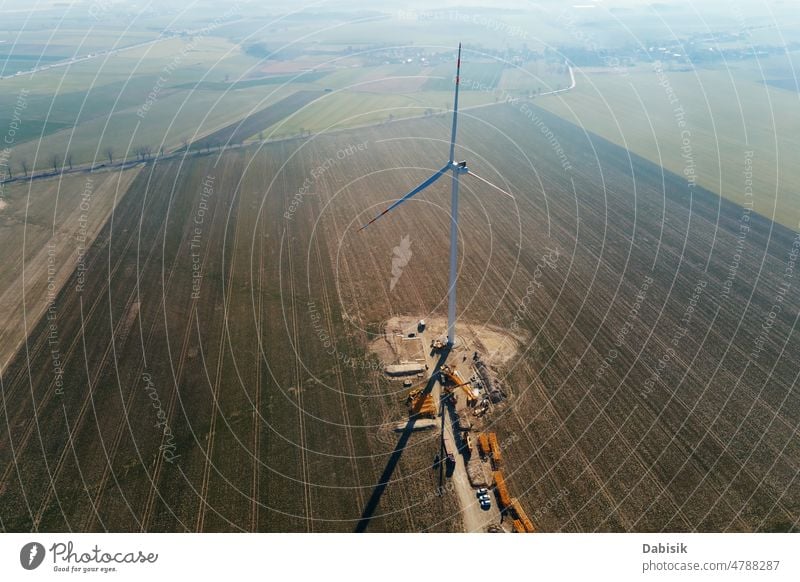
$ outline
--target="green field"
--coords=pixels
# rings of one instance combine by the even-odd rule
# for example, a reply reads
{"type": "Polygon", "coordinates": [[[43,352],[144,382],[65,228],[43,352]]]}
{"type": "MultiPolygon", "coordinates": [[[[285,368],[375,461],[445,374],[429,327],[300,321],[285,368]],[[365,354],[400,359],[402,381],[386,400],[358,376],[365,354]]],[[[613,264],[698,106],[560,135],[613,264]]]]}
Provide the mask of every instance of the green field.
{"type": "Polygon", "coordinates": [[[300,84],[244,82],[240,85],[224,82],[248,73],[257,61],[243,54],[239,48],[222,38],[206,37],[168,39],[109,56],[0,81],[0,132],[11,125],[16,105],[22,94],[25,102],[11,157],[12,172],[20,173],[23,160],[31,169],[42,170],[51,168],[54,155],[64,160],[69,151],[73,164],[105,162],[109,146],[114,152],[113,158],[134,156],[132,149],[146,145],[153,151],[175,148],[185,139],[190,141],[244,117],[254,110],[267,105],[304,86],[300,84]],[[219,85],[229,85],[227,90],[219,90],[219,85]]]}
{"type": "Polygon", "coordinates": [[[142,119],[137,113],[141,103],[116,111],[111,115],[106,115],[54,133],[42,141],[36,140],[19,145],[14,150],[12,161],[26,159],[38,169],[51,169],[51,155],[57,155],[63,158],[66,151],[72,152],[74,164],[96,161],[101,164],[106,161],[106,151],[109,146],[114,150],[114,158],[135,156],[134,151],[139,146],[149,146],[154,153],[162,147],[167,150],[180,146],[184,139],[191,141],[244,117],[253,111],[280,99],[291,93],[294,89],[278,87],[268,91],[259,88],[223,93],[212,91],[177,91],[158,99],[142,119]]]}
{"type": "MultiPolygon", "coordinates": [[[[19,96],[25,94],[25,106],[11,157],[12,174],[20,174],[24,165],[37,171],[53,169],[53,155],[66,162],[68,151],[73,164],[106,162],[108,148],[112,148],[114,159],[135,157],[134,150],[145,145],[153,151],[176,149],[184,140],[194,141],[275,102],[296,91],[329,89],[331,94],[271,128],[262,128],[265,136],[282,138],[307,130],[318,132],[334,127],[349,127],[444,111],[451,107],[452,65],[424,66],[418,63],[365,66],[357,59],[341,56],[319,59],[321,69],[273,74],[262,72],[264,61],[253,56],[246,46],[219,35],[165,39],[110,55],[0,81],[0,129],[10,125],[19,96]],[[140,109],[149,102],[145,116],[140,109]]],[[[510,69],[498,63],[474,63],[472,77],[477,85],[464,91],[462,102],[464,107],[495,102],[501,85],[517,93],[537,88],[536,66],[529,71],[510,69]]],[[[148,39],[137,36],[136,43],[148,39]]]]}
{"type": "Polygon", "coordinates": [[[753,204],[756,211],[794,230],[800,229],[800,199],[795,194],[800,184],[800,167],[795,160],[800,143],[800,119],[797,94],[763,85],[751,64],[724,71],[699,70],[667,72],[666,78],[673,92],[669,94],[653,70],[643,70],[627,75],[577,73],[577,87],[570,92],[537,100],[536,104],[678,174],[696,173],[698,184],[740,205],[745,202],[746,175],[746,152],[752,151],[753,204]],[[684,138],[688,138],[690,149],[685,149],[684,138]],[[682,107],[685,116],[680,117],[677,107],[682,107]]]}
{"type": "MultiPolygon", "coordinates": [[[[431,114],[440,114],[452,108],[452,93],[447,91],[427,91],[410,94],[377,94],[346,91],[331,93],[284,120],[274,125],[264,132],[265,137],[283,137],[295,135],[303,129],[316,133],[337,129],[379,123],[403,118],[423,116],[427,110],[431,114]]],[[[460,101],[460,106],[466,108],[495,102],[495,93],[477,92],[463,92],[460,101]]]]}

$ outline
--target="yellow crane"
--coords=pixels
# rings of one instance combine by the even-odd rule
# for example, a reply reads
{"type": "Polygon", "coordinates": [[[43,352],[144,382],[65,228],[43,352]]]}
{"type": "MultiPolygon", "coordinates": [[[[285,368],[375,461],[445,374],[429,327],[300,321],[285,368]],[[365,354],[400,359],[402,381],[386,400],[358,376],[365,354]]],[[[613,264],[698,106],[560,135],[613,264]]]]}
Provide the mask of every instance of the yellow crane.
{"type": "Polygon", "coordinates": [[[464,381],[464,380],[458,371],[445,364],[440,369],[440,371],[453,385],[452,389],[461,388],[466,396],[468,406],[473,406],[477,403],[478,399],[474,396],[470,382],[464,381]]]}

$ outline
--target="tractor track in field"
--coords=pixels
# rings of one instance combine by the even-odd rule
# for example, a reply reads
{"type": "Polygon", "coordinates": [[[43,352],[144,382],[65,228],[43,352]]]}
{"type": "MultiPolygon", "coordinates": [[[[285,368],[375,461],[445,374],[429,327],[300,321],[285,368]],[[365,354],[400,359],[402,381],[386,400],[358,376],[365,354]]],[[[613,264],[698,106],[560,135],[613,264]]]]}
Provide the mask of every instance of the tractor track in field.
{"type": "MultiPolygon", "coordinates": [[[[359,507],[364,507],[364,497],[360,486],[361,482],[357,464],[357,455],[353,437],[350,418],[347,406],[347,398],[345,394],[345,384],[342,377],[339,359],[335,359],[334,369],[337,380],[338,395],[345,432],[345,441],[350,460],[350,464],[354,479],[355,492],[358,499],[359,507]]],[[[326,277],[320,275],[323,305],[328,332],[334,343],[337,334],[332,321],[332,306],[329,299],[326,277]]],[[[319,246],[319,236],[314,236],[315,255],[321,274],[324,266],[319,246]]]]}
{"type": "MultiPolygon", "coordinates": [[[[632,447],[627,438],[618,431],[615,439],[609,440],[590,463],[578,443],[588,432],[591,427],[599,418],[603,418],[610,426],[618,426],[609,416],[606,411],[608,404],[601,406],[588,388],[582,397],[572,405],[573,412],[563,419],[553,406],[549,398],[547,406],[560,420],[559,426],[565,428],[571,439],[571,446],[545,474],[550,475],[552,471],[566,456],[569,451],[576,450],[583,458],[584,469],[575,477],[575,481],[588,471],[598,485],[598,489],[573,515],[569,521],[574,521],[577,514],[601,493],[610,507],[618,508],[620,504],[612,503],[613,496],[608,489],[607,483],[610,479],[603,481],[593,468],[593,463],[602,453],[612,441],[621,440],[627,453],[627,457],[617,467],[612,477],[621,469],[627,459],[633,457],[642,470],[643,479],[650,476],[650,482],[659,492],[659,496],[669,500],[677,514],[688,528],[691,528],[691,523],[672,497],[651,473],[645,462],[640,457],[636,448],[632,447]],[[592,418],[591,422],[581,434],[576,437],[566,428],[565,420],[574,413],[587,397],[598,413],[592,418]]],[[[583,339],[586,345],[591,345],[585,333],[573,324],[569,326],[577,335],[583,339]]],[[[527,434],[528,424],[519,417],[519,413],[515,409],[515,414],[530,444],[534,445],[527,434]]],[[[631,531],[631,526],[626,517],[613,510],[605,519],[613,515],[626,522],[626,530],[631,531]]],[[[555,437],[555,431],[547,440],[555,437]]],[[[612,397],[618,392],[616,390],[612,397]]]]}
{"type": "MultiPolygon", "coordinates": [[[[723,451],[718,459],[728,451],[730,442],[726,445],[716,432],[712,432],[709,426],[705,434],[705,438],[709,438],[723,451]]],[[[675,391],[670,397],[683,409],[684,413],[683,418],[689,418],[693,412],[693,408],[688,405],[675,391]]],[[[730,505],[729,501],[721,495],[718,487],[713,484],[707,485],[717,493],[717,504],[721,499],[725,504],[735,515],[735,519],[741,522],[740,511],[738,511],[730,505]]],[[[793,515],[789,509],[783,504],[779,498],[775,498],[772,494],[768,493],[770,499],[773,503],[773,507],[782,511],[787,518],[791,519],[793,515]]],[[[761,480],[749,469],[743,464],[738,465],[738,472],[743,473],[755,483],[760,484],[761,480]]],[[[691,457],[687,456],[683,464],[678,470],[679,473],[688,463],[691,457]]],[[[796,465],[788,460],[789,465],[797,471],[796,465]]],[[[659,493],[660,497],[668,494],[665,489],[659,493]]],[[[678,506],[678,512],[683,515],[682,506],[678,506]]],[[[629,496],[627,495],[619,501],[620,505],[629,496]]],[[[644,364],[644,367],[652,372],[651,366],[644,364]]],[[[669,442],[670,444],[675,442],[674,435],[669,442]]],[[[774,447],[768,443],[767,447],[774,450],[774,447]]],[[[656,338],[655,343],[664,343],[656,338]]],[[[647,469],[644,474],[647,475],[651,473],[647,469]]],[[[680,357],[676,359],[680,362],[680,357]]]]}
{"type": "MultiPolygon", "coordinates": [[[[209,429],[206,439],[205,459],[199,494],[199,502],[196,521],[194,529],[196,533],[203,533],[206,513],[208,506],[209,486],[213,464],[213,455],[217,421],[217,417],[221,412],[219,404],[220,388],[222,381],[222,372],[224,365],[225,343],[228,335],[227,326],[223,326],[218,349],[218,358],[214,378],[211,388],[212,408],[209,429]]],[[[227,313],[228,306],[226,301],[223,313],[227,313]]]]}
{"type": "MultiPolygon", "coordinates": [[[[691,522],[671,495],[666,489],[652,474],[647,464],[643,461],[638,453],[638,448],[631,445],[630,441],[618,430],[613,441],[622,443],[622,447],[627,453],[626,459],[620,462],[612,476],[624,466],[626,460],[633,457],[641,469],[643,478],[648,477],[651,484],[672,506],[674,510],[687,527],[691,528],[691,522]]],[[[606,410],[609,405],[611,398],[602,407],[598,402],[592,391],[587,389],[582,400],[575,405],[576,409],[587,395],[597,412],[591,420],[592,425],[600,418],[604,419],[610,426],[617,427],[617,423],[610,418],[606,410]]],[[[575,332],[589,345],[587,335],[581,330],[576,328],[575,332]]],[[[606,490],[609,479],[605,481],[600,481],[601,489],[606,490]]],[[[612,395],[612,398],[617,394],[622,383],[620,382],[612,395]]],[[[611,503],[611,507],[618,508],[620,504],[611,503]]],[[[634,410],[638,404],[634,403],[630,410],[634,410]]],[[[632,529],[629,523],[627,531],[632,529]]],[[[595,498],[596,492],[590,499],[595,498]]],[[[619,513],[615,512],[618,518],[619,513]]]]}
{"type": "MultiPolygon", "coordinates": [[[[253,431],[252,453],[253,461],[251,492],[251,515],[250,532],[257,532],[259,528],[260,482],[261,448],[261,421],[262,361],[263,353],[259,348],[256,359],[256,375],[254,400],[252,417],[253,431]]],[[[258,293],[256,331],[259,339],[257,345],[261,347],[264,335],[263,320],[263,304],[264,254],[264,236],[256,229],[255,235],[259,240],[259,263],[257,293],[258,293]]]]}
{"type": "MultiPolygon", "coordinates": [[[[351,268],[347,257],[343,255],[341,259],[343,271],[345,275],[344,279],[347,281],[352,302],[355,306],[357,313],[361,314],[361,306],[354,286],[351,268]]],[[[414,531],[414,527],[413,514],[410,508],[410,504],[404,488],[400,487],[398,491],[403,502],[403,506],[402,510],[408,525],[408,531],[414,531]]],[[[379,401],[382,409],[383,418],[390,418],[391,412],[381,398],[379,401]]],[[[366,507],[362,489],[361,482],[358,480],[359,501],[361,509],[366,507]]],[[[340,232],[335,212],[330,214],[333,224],[333,230],[335,234],[340,232]]],[[[373,393],[377,393],[382,389],[376,377],[372,378],[371,382],[373,389],[373,393]]],[[[401,467],[397,466],[395,470],[398,476],[399,481],[403,481],[404,477],[401,467]]],[[[333,265],[337,265],[335,256],[330,256],[329,259],[333,265]]],[[[359,324],[363,329],[363,322],[359,315],[359,324]]],[[[369,338],[365,338],[365,343],[369,343],[369,338]]],[[[339,290],[339,283],[334,286],[339,290]]],[[[334,278],[341,282],[342,278],[334,278]]],[[[374,263],[371,251],[370,256],[374,263]]],[[[339,237],[334,236],[333,241],[339,237]]]]}
{"type": "MultiPolygon", "coordinates": [[[[119,257],[105,279],[100,290],[91,306],[85,319],[81,309],[81,322],[91,320],[99,307],[106,299],[106,293],[109,289],[110,282],[116,274],[133,242],[136,238],[136,232],[132,231],[119,257]]],[[[25,450],[38,423],[39,412],[45,409],[54,395],[55,378],[50,383],[44,397],[37,408],[33,403],[34,415],[26,426],[16,455],[21,454],[25,450]]],[[[41,504],[35,516],[31,515],[34,522],[34,530],[38,531],[38,525],[53,493],[57,496],[54,490],[55,480],[59,477],[68,448],[66,444],[56,465],[56,477],[51,474],[46,460],[50,482],[50,486],[46,495],[46,501],[41,504]]],[[[86,409],[91,401],[96,382],[94,382],[87,394],[81,406],[80,411],[75,423],[69,431],[70,441],[82,424],[86,409]]],[[[75,353],[79,342],[85,340],[82,335],[76,334],[66,351],[63,361],[70,361],[75,353]]],[[[34,359],[47,346],[47,334],[39,334],[33,356],[34,359]]],[[[4,482],[8,479],[13,468],[12,463],[0,478],[0,482],[4,482]]],[[[100,252],[92,257],[93,261],[89,269],[103,260],[100,252]]],[[[15,380],[31,370],[23,368],[12,379],[12,385],[16,383],[15,380]]],[[[125,305],[129,308],[133,297],[132,294],[125,305]]],[[[16,391],[12,389],[7,398],[12,398],[16,391]]],[[[104,363],[108,355],[108,348],[102,358],[104,363]]],[[[135,179],[126,192],[126,196],[135,183],[135,179]]],[[[113,211],[108,220],[110,225],[113,217],[113,211]]],[[[111,240],[108,244],[111,253],[111,240]]],[[[32,358],[30,356],[26,359],[30,362],[32,358]]],[[[119,328],[120,321],[114,331],[119,328]]],[[[102,236],[102,230],[97,237],[102,236]]]]}
{"type": "MultiPolygon", "coordinates": [[[[308,467],[305,420],[305,411],[303,405],[303,365],[301,359],[301,343],[298,324],[298,315],[296,303],[296,299],[294,262],[292,258],[293,251],[291,243],[292,236],[288,228],[284,228],[280,249],[284,248],[283,242],[285,241],[286,255],[288,270],[288,279],[290,288],[291,324],[291,342],[294,353],[295,393],[299,434],[299,453],[301,468],[301,474],[306,528],[306,532],[313,532],[313,510],[310,487],[310,472],[308,467]]],[[[281,173],[283,191],[288,191],[285,173],[281,173]]]]}
{"type": "MultiPolygon", "coordinates": [[[[173,371],[174,388],[171,392],[170,398],[166,409],[166,418],[170,426],[174,419],[175,409],[189,346],[189,341],[197,311],[198,298],[193,298],[190,303],[176,371],[171,356],[171,351],[167,342],[167,351],[170,356],[170,367],[173,371]]],[[[156,506],[156,498],[161,496],[158,490],[158,486],[164,461],[164,455],[158,453],[150,482],[151,486],[143,512],[140,531],[143,533],[147,532],[156,506]]],[[[184,245],[189,230],[187,225],[180,244],[176,248],[175,257],[164,287],[162,297],[162,308],[165,314],[167,309],[166,299],[176,268],[181,249],[184,245]]],[[[208,242],[201,262],[200,273],[205,272],[207,262],[211,254],[208,250],[212,242],[208,242]]],[[[218,214],[219,198],[216,198],[210,231],[213,233],[218,214]]],[[[161,451],[167,435],[163,434],[161,444],[158,450],[161,451]]],[[[212,408],[212,419],[214,413],[212,408]]]]}
{"type": "MultiPolygon", "coordinates": [[[[119,425],[115,434],[110,455],[106,455],[107,464],[102,475],[93,504],[94,508],[100,507],[106,492],[109,478],[114,475],[114,482],[118,484],[112,465],[123,437],[125,427],[130,425],[126,422],[119,425]]],[[[138,273],[145,273],[158,246],[158,242],[164,234],[167,222],[165,217],[155,237],[144,263],[138,273]]],[[[128,392],[127,400],[122,403],[124,417],[128,418],[128,411],[124,408],[125,402],[132,403],[137,384],[135,381],[128,392]]],[[[157,326],[159,319],[155,317],[150,325],[144,345],[149,345],[157,326]]],[[[133,378],[141,378],[145,368],[145,361],[143,357],[133,378]]],[[[90,531],[95,519],[89,514],[82,530],[86,532],[90,531]]],[[[170,271],[170,276],[167,281],[167,286],[169,286],[177,259],[177,254],[173,262],[173,267],[170,271]]],[[[133,291],[134,296],[139,296],[138,281],[137,275],[137,283],[133,291]]],[[[134,514],[137,524],[141,527],[141,523],[134,514]]],[[[102,443],[105,453],[105,447],[102,443]]]]}
{"type": "Polygon", "coordinates": [[[241,193],[234,195],[237,200],[236,205],[236,214],[234,218],[234,234],[231,249],[231,257],[225,294],[223,304],[223,315],[224,323],[220,339],[216,372],[212,392],[213,403],[205,463],[201,487],[200,504],[198,511],[198,517],[195,529],[197,533],[203,532],[209,491],[209,486],[213,464],[213,456],[216,433],[217,415],[223,413],[219,406],[225,350],[229,336],[228,327],[228,320],[236,262],[236,249],[239,241],[240,225],[238,214],[241,208],[241,193]]]}
{"type": "Polygon", "coordinates": [[[293,262],[291,257],[292,251],[289,241],[287,239],[287,250],[288,278],[290,282],[290,300],[292,320],[292,342],[295,354],[295,394],[298,417],[300,459],[302,480],[306,528],[307,532],[313,532],[313,510],[311,500],[308,465],[306,455],[307,451],[306,444],[305,413],[302,394],[303,388],[302,374],[303,374],[299,351],[301,346],[297,321],[297,314],[293,262]]]}
{"type": "MultiPolygon", "coordinates": [[[[642,476],[637,483],[637,485],[646,477],[650,477],[650,481],[659,491],[657,498],[668,499],[683,522],[687,527],[691,529],[691,522],[674,499],[672,495],[667,491],[665,486],[659,484],[658,479],[654,477],[644,461],[639,456],[637,452],[640,443],[637,443],[636,448],[631,448],[630,443],[624,436],[621,436],[622,441],[625,442],[629,452],[623,463],[633,456],[637,457],[637,462],[641,467],[643,471],[642,476]]],[[[787,428],[790,428],[787,421],[775,411],[771,405],[755,395],[755,394],[744,386],[742,392],[752,397],[753,401],[761,404],[765,409],[776,417],[785,424],[787,428]]],[[[615,424],[606,412],[606,406],[600,407],[591,391],[587,391],[593,405],[600,411],[600,415],[613,427],[615,424]]],[[[707,435],[721,450],[726,451],[728,448],[719,436],[709,430],[707,435]]],[[[670,396],[686,411],[686,414],[690,414],[692,410],[676,392],[670,396]]],[[[652,342],[659,346],[659,353],[665,353],[667,347],[664,341],[657,337],[653,337],[652,342]]],[[[755,482],[759,481],[755,475],[748,469],[741,465],[740,469],[755,482]]],[[[774,500],[776,505],[789,517],[791,513],[779,500],[774,500]]],[[[689,369],[679,354],[675,358],[675,362],[680,365],[681,369],[689,369]]],[[[724,370],[719,373],[725,376],[729,376],[728,380],[733,383],[733,376],[728,370],[724,370]]],[[[575,331],[589,343],[585,333],[576,328],[575,331]]],[[[584,503],[584,507],[600,492],[598,490],[584,503]]],[[[652,367],[641,361],[641,365],[647,370],[652,373],[652,367]]],[[[667,255],[673,255],[675,252],[670,249],[661,249],[667,255]]],[[[609,478],[609,481],[622,466],[622,462],[609,478]]],[[[789,460],[789,464],[793,469],[797,470],[797,465],[789,460]]],[[[767,447],[771,449],[777,454],[779,454],[771,444],[767,443],[767,447]]],[[[719,489],[713,484],[709,486],[719,494],[719,489]]],[[[629,493],[616,505],[618,506],[631,494],[629,493]]],[[[725,503],[733,512],[733,509],[726,499],[725,503]]],[[[710,329],[709,332],[717,336],[718,333],[710,329]]],[[[616,395],[619,389],[619,386],[612,395],[616,395]]],[[[674,437],[671,438],[670,443],[674,442],[674,437]]],[[[718,495],[718,499],[723,498],[718,495]]],[[[579,401],[576,406],[580,404],[579,401]]]]}
{"type": "MultiPolygon", "coordinates": [[[[590,461],[582,447],[578,446],[578,442],[582,436],[588,432],[589,427],[586,428],[583,433],[576,438],[566,427],[565,421],[567,417],[562,416],[552,404],[551,400],[548,399],[546,406],[553,418],[557,419],[557,424],[564,429],[568,446],[567,450],[550,469],[547,473],[548,474],[565,458],[569,451],[574,451],[584,467],[582,474],[585,472],[589,474],[592,480],[596,483],[598,488],[596,493],[601,493],[608,507],[614,507],[614,497],[608,489],[603,480],[590,461]]],[[[617,518],[625,525],[626,531],[630,530],[631,523],[627,517],[616,513],[617,518]]],[[[576,410],[579,403],[573,405],[573,412],[576,410]]]]}
{"type": "MultiPolygon", "coordinates": [[[[514,411],[514,415],[521,429],[522,433],[530,446],[530,450],[532,455],[536,456],[538,465],[542,467],[547,467],[548,463],[545,459],[542,451],[543,447],[533,440],[528,428],[529,424],[524,421],[520,415],[519,411],[515,406],[514,411]]],[[[546,471],[543,475],[538,477],[536,482],[528,486],[528,491],[532,489],[534,485],[538,484],[544,477],[550,485],[549,490],[557,491],[561,488],[552,471],[546,471]]],[[[540,398],[544,403],[549,400],[541,381],[532,380],[531,386],[526,387],[529,391],[534,384],[540,398]]],[[[536,378],[538,374],[525,362],[524,365],[526,372],[525,376],[531,378],[536,378]]],[[[581,477],[579,475],[572,481],[576,481],[581,477]]],[[[538,526],[534,521],[534,525],[538,528],[538,526]]]]}
{"type": "MultiPolygon", "coordinates": [[[[10,399],[16,396],[18,391],[22,390],[23,383],[20,379],[31,372],[29,367],[25,367],[18,370],[7,384],[13,387],[4,398],[10,399]]],[[[28,351],[28,363],[42,353],[47,343],[47,334],[38,334],[33,352],[28,351]]],[[[104,299],[105,293],[109,284],[107,279],[89,310],[87,320],[91,318],[104,299]]],[[[54,379],[40,402],[36,414],[48,404],[54,393],[52,389],[56,383],[54,379]]],[[[24,448],[35,423],[33,417],[26,426],[25,433],[21,447],[20,453],[24,448]]],[[[73,339],[66,351],[67,356],[66,360],[71,357],[78,343],[78,337],[73,339]]],[[[110,272],[109,279],[115,275],[124,258],[120,257],[110,272]]],[[[133,235],[131,235],[122,254],[127,251],[133,241],[133,235]]],[[[3,475],[0,481],[5,481],[11,468],[10,466],[3,475]]],[[[100,262],[99,255],[94,259],[100,262]]]]}
{"type": "MultiPolygon", "coordinates": [[[[68,443],[64,446],[53,471],[50,481],[51,485],[41,503],[34,519],[33,526],[34,531],[38,531],[41,520],[50,503],[55,490],[55,485],[60,477],[70,452],[74,453],[74,437],[82,428],[91,404],[93,410],[93,397],[103,373],[110,354],[112,354],[114,344],[111,340],[100,359],[99,365],[95,370],[94,377],[90,378],[87,395],[82,404],[80,409],[68,434],[68,443]]],[[[116,334],[125,323],[126,317],[121,317],[111,333],[116,334]]],[[[131,307],[135,298],[135,293],[131,293],[126,303],[126,313],[131,307]]]]}
{"type": "MultiPolygon", "coordinates": [[[[415,531],[414,518],[410,502],[405,487],[401,486],[396,488],[402,501],[402,510],[409,526],[408,531],[415,531]]],[[[351,294],[351,300],[358,306],[357,292],[355,292],[354,279],[350,275],[350,268],[346,258],[344,255],[342,259],[348,274],[347,279],[349,283],[351,294]]],[[[395,480],[399,483],[404,483],[405,477],[399,462],[394,471],[398,477],[395,480]]],[[[380,272],[377,262],[371,248],[369,252],[370,261],[372,264],[373,272],[380,272]]],[[[385,300],[387,305],[391,305],[391,301],[384,285],[380,285],[385,300]]],[[[377,379],[373,379],[373,386],[376,392],[381,389],[377,379]]],[[[334,227],[339,233],[334,213],[332,212],[334,227]]],[[[382,403],[384,415],[392,414],[382,403]]],[[[362,508],[366,506],[362,502],[362,508]]]]}

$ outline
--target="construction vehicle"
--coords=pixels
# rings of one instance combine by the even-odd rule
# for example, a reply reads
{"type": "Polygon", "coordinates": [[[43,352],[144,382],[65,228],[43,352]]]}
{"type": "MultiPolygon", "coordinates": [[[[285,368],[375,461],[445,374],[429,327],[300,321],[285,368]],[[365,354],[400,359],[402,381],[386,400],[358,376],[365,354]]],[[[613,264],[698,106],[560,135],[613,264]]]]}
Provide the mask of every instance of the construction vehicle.
{"type": "Polygon", "coordinates": [[[470,407],[474,406],[478,401],[477,397],[473,393],[471,385],[468,383],[461,385],[462,391],[466,394],[467,405],[470,407]]]}
{"type": "Polygon", "coordinates": [[[435,418],[437,411],[435,400],[431,394],[423,394],[423,388],[417,388],[409,392],[406,402],[409,406],[409,415],[427,418],[435,418]]]}
{"type": "Polygon", "coordinates": [[[452,473],[456,463],[455,454],[455,446],[454,448],[450,435],[444,431],[443,438],[443,443],[445,459],[447,464],[448,475],[452,473]]]}
{"type": "Polygon", "coordinates": [[[493,465],[497,468],[501,467],[503,463],[502,455],[497,439],[497,434],[493,432],[488,434],[488,438],[491,456],[492,457],[493,465]]]}
{"type": "Polygon", "coordinates": [[[526,533],[534,533],[536,530],[532,523],[522,508],[517,498],[513,498],[511,501],[511,513],[515,520],[520,522],[526,533]]]}
{"type": "Polygon", "coordinates": [[[408,393],[406,400],[408,402],[413,399],[420,395],[423,391],[423,387],[417,387],[408,393]]]}
{"type": "Polygon", "coordinates": [[[511,499],[506,486],[502,472],[503,471],[494,471],[493,474],[495,489],[501,509],[505,509],[511,505],[511,499]]]}
{"type": "Polygon", "coordinates": [[[465,394],[467,399],[467,405],[471,407],[475,405],[478,400],[473,393],[471,384],[467,381],[465,381],[458,371],[445,364],[440,369],[440,374],[443,375],[446,380],[453,384],[452,389],[461,388],[465,394]]]}
{"type": "Polygon", "coordinates": [[[471,458],[472,450],[472,439],[468,433],[461,433],[461,446],[458,451],[467,459],[471,458]]]}
{"type": "Polygon", "coordinates": [[[490,447],[488,437],[485,433],[481,433],[478,437],[479,450],[481,457],[486,457],[490,452],[490,447]]]}
{"type": "Polygon", "coordinates": [[[410,402],[410,416],[416,416],[424,418],[436,418],[437,409],[435,401],[432,395],[428,394],[424,396],[419,396],[410,402]]]}

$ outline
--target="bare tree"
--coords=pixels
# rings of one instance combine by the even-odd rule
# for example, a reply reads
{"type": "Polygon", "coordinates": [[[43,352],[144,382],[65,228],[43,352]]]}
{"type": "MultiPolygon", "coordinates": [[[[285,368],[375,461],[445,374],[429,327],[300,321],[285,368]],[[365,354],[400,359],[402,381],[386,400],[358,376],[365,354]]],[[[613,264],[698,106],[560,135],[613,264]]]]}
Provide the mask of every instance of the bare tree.
{"type": "Polygon", "coordinates": [[[181,141],[182,145],[184,149],[188,151],[189,144],[188,139],[189,138],[183,137],[182,136],[181,141]]]}
{"type": "Polygon", "coordinates": [[[66,158],[66,162],[69,167],[70,170],[74,169],[73,168],[72,153],[67,153],[66,158]]]}
{"type": "Polygon", "coordinates": [[[140,161],[145,161],[152,157],[152,150],[151,146],[144,145],[142,146],[138,146],[133,149],[134,153],[140,161]]]}
{"type": "Polygon", "coordinates": [[[20,166],[24,174],[24,178],[28,176],[28,164],[27,160],[23,159],[20,162],[20,166]]]}
{"type": "Polygon", "coordinates": [[[110,164],[113,164],[113,159],[114,153],[113,148],[109,146],[110,147],[107,147],[105,152],[110,164]]]}
{"type": "Polygon", "coordinates": [[[57,173],[58,172],[59,158],[56,154],[53,154],[51,158],[51,164],[55,173],[57,173]]]}

